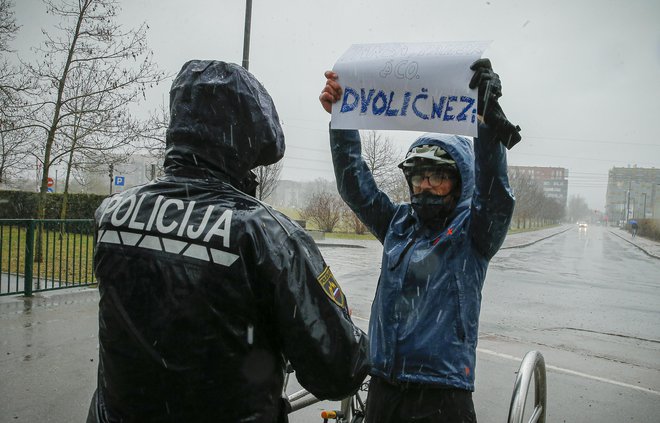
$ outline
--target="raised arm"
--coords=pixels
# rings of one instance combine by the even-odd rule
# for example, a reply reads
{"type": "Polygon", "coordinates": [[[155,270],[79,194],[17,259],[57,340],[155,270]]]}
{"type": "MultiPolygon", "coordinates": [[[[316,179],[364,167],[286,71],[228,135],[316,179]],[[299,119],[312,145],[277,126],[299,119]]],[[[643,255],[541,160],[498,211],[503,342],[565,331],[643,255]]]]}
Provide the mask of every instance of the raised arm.
{"type": "MultiPolygon", "coordinates": [[[[330,144],[336,181],[339,192],[345,202],[377,238],[383,242],[388,227],[397,207],[384,192],[378,189],[372,174],[362,156],[360,136],[358,130],[337,130],[330,128],[330,144]]],[[[326,84],[319,98],[324,109],[331,114],[332,104],[341,98],[342,89],[337,80],[337,74],[331,71],[325,71],[326,84]]]]}
{"type": "Polygon", "coordinates": [[[470,228],[470,233],[479,251],[488,259],[492,258],[501,246],[506,236],[511,221],[515,200],[508,181],[507,170],[506,151],[504,145],[494,136],[492,128],[484,124],[480,124],[477,137],[474,142],[475,158],[475,188],[472,203],[472,216],[470,228]]]}
{"type": "Polygon", "coordinates": [[[479,59],[471,67],[475,72],[470,84],[470,88],[479,88],[478,113],[480,120],[477,137],[474,141],[475,159],[475,187],[472,204],[472,217],[470,233],[474,242],[483,255],[489,259],[498,251],[506,236],[513,212],[515,201],[508,181],[505,145],[509,149],[521,140],[519,127],[514,125],[507,119],[498,102],[499,98],[502,94],[500,77],[494,72],[489,59],[479,59]]]}

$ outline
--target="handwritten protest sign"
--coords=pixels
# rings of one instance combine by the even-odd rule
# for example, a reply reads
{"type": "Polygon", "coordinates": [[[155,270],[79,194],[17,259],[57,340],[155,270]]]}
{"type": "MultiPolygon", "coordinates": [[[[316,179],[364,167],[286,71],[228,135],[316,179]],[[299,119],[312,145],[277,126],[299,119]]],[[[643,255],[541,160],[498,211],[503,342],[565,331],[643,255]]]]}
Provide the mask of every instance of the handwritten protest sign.
{"type": "Polygon", "coordinates": [[[490,42],[448,42],[444,43],[397,43],[352,45],[338,60],[333,69],[338,75],[338,81],[343,89],[342,98],[332,106],[332,127],[338,129],[374,129],[428,131],[473,136],[477,136],[477,90],[469,89],[469,82],[473,74],[469,67],[473,62],[481,57],[490,42]]]}

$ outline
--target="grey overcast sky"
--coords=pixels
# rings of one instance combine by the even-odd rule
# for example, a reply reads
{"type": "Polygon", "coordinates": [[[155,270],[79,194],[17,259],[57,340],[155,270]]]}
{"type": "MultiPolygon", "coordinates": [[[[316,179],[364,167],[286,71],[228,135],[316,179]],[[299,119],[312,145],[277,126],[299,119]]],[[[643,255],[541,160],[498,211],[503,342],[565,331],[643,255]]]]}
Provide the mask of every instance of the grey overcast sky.
{"type": "MultiPolygon", "coordinates": [[[[491,59],[504,84],[501,105],[511,120],[522,127],[523,141],[508,153],[510,165],[567,167],[569,171],[569,195],[581,194],[593,209],[604,209],[608,170],[615,166],[660,167],[660,138],[655,125],[660,119],[660,0],[486,0],[476,1],[416,0],[398,1],[336,0],[330,3],[311,0],[253,0],[249,69],[270,91],[283,122],[287,143],[282,178],[298,180],[333,179],[327,132],[329,117],[318,104],[318,96],[324,84],[323,71],[329,69],[350,44],[385,42],[429,42],[463,40],[493,40],[485,55],[491,59]]],[[[157,63],[165,70],[174,74],[189,59],[218,59],[240,64],[242,59],[245,0],[121,0],[120,23],[132,27],[146,21],[149,26],[148,41],[157,63]]],[[[26,49],[42,40],[40,30],[51,25],[40,0],[15,0],[16,19],[22,27],[13,46],[24,56],[26,49]]],[[[167,102],[170,80],[149,92],[141,110],[153,109],[167,102]]],[[[386,133],[403,152],[418,134],[398,131],[386,133]]]]}

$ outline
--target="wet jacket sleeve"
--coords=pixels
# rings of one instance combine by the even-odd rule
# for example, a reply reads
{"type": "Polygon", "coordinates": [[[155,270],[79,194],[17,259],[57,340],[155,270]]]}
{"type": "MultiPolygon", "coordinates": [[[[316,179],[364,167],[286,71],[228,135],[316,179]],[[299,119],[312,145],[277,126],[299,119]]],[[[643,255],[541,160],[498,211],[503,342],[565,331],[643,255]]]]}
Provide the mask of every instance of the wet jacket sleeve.
{"type": "Polygon", "coordinates": [[[284,242],[278,245],[273,270],[275,279],[274,315],[277,321],[278,334],[285,356],[290,362],[301,385],[318,398],[338,400],[347,397],[356,391],[369,371],[368,350],[368,337],[350,320],[346,297],[324,261],[313,240],[302,229],[291,233],[284,242]]]}
{"type": "Polygon", "coordinates": [[[360,136],[358,130],[340,130],[330,129],[330,143],[334,169],[338,190],[342,198],[351,209],[378,239],[383,242],[390,222],[396,212],[396,206],[385,193],[379,190],[369,169],[362,157],[360,136]]]}
{"type": "Polygon", "coordinates": [[[502,143],[495,139],[494,133],[486,124],[479,124],[478,137],[474,140],[475,160],[475,189],[472,204],[472,215],[470,229],[470,234],[478,250],[488,259],[492,258],[501,246],[506,236],[512,216],[515,200],[508,181],[507,170],[506,151],[502,143]]]}

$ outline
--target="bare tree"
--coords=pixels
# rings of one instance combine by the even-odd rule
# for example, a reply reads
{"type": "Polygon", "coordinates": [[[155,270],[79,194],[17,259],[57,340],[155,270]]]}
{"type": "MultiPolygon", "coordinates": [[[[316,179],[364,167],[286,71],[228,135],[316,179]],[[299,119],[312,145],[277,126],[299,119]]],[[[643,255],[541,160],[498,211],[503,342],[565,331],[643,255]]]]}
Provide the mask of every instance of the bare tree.
{"type": "Polygon", "coordinates": [[[0,119],[0,184],[5,183],[12,178],[17,176],[23,171],[28,169],[29,157],[31,157],[29,153],[30,137],[32,131],[28,128],[17,130],[5,127],[6,122],[0,119]]]}
{"type": "Polygon", "coordinates": [[[265,200],[270,196],[276,187],[279,181],[282,168],[282,162],[281,160],[269,166],[259,166],[254,171],[257,176],[257,181],[258,183],[256,195],[259,200],[265,200]]]}
{"type": "Polygon", "coordinates": [[[363,235],[367,230],[366,226],[365,226],[354,212],[346,205],[342,208],[341,219],[344,227],[347,232],[352,232],[358,235],[363,235]]]}
{"type": "Polygon", "coordinates": [[[571,222],[575,222],[579,220],[586,219],[591,213],[585,199],[579,195],[573,195],[569,198],[568,205],[568,209],[567,213],[569,218],[571,222]]]}
{"type": "MultiPolygon", "coordinates": [[[[97,79],[98,72],[80,72],[76,69],[70,75],[70,79],[73,83],[67,89],[67,98],[72,100],[63,104],[64,114],[69,116],[67,123],[60,128],[60,135],[65,141],[65,146],[58,155],[53,155],[53,161],[61,157],[66,165],[65,182],[60,216],[61,220],[66,217],[69,183],[72,171],[78,172],[88,170],[97,172],[101,169],[107,169],[112,180],[112,169],[121,164],[126,163],[135,152],[151,144],[148,137],[159,128],[160,122],[150,119],[144,122],[132,118],[124,97],[106,89],[107,81],[100,88],[97,79]],[[98,95],[86,95],[91,92],[98,92],[98,95]]],[[[161,139],[161,151],[164,151],[164,143],[161,139]]]]}
{"type": "Polygon", "coordinates": [[[546,197],[546,201],[540,211],[540,216],[544,221],[544,223],[558,223],[564,217],[565,209],[564,207],[558,200],[546,197]]]}
{"type": "Polygon", "coordinates": [[[344,205],[338,194],[329,188],[330,184],[326,183],[322,180],[316,180],[316,189],[310,198],[307,204],[303,209],[299,211],[301,217],[314,223],[324,232],[332,232],[341,220],[344,205]]]}
{"type": "Polygon", "coordinates": [[[45,135],[37,147],[43,170],[40,187],[39,218],[44,216],[44,197],[46,192],[49,170],[56,160],[68,156],[70,160],[74,159],[72,151],[80,150],[84,144],[80,140],[98,140],[104,137],[91,137],[94,132],[110,134],[125,121],[127,106],[144,98],[145,90],[167,77],[152,61],[152,54],[146,43],[146,22],[136,29],[125,30],[115,21],[119,8],[117,0],[89,0],[67,1],[44,0],[49,14],[59,17],[60,21],[53,32],[44,31],[45,41],[36,51],[44,60],[27,66],[30,75],[39,85],[39,90],[29,105],[33,119],[29,125],[43,129],[45,135]],[[102,121],[104,127],[97,127],[102,121]]]}
{"type": "Polygon", "coordinates": [[[20,127],[20,114],[16,111],[21,102],[20,94],[29,88],[29,83],[20,67],[10,64],[7,58],[7,54],[12,52],[10,44],[19,28],[15,21],[12,2],[8,0],[0,0],[0,131],[0,183],[6,183],[8,178],[16,176],[27,168],[27,158],[29,150],[29,138],[31,131],[20,127]]]}
{"type": "Polygon", "coordinates": [[[166,132],[169,125],[170,115],[169,110],[165,104],[161,104],[159,108],[152,111],[148,119],[140,133],[140,137],[142,144],[148,155],[152,160],[152,168],[150,171],[150,180],[163,172],[163,166],[166,148],[166,132]]]}
{"type": "Polygon", "coordinates": [[[98,169],[87,169],[89,168],[82,169],[74,166],[71,173],[72,179],[69,186],[69,192],[94,193],[105,192],[108,185],[108,168],[98,169]]]}
{"type": "Polygon", "coordinates": [[[518,171],[509,169],[509,177],[510,185],[516,197],[516,203],[513,216],[513,220],[516,222],[516,226],[526,228],[528,223],[531,224],[532,220],[541,208],[545,197],[540,186],[529,174],[522,171],[518,171]]]}
{"type": "Polygon", "coordinates": [[[0,0],[0,51],[5,52],[11,51],[9,46],[9,42],[14,39],[15,34],[19,28],[16,23],[14,13],[12,9],[14,3],[10,0],[0,0]]]}
{"type": "Polygon", "coordinates": [[[13,2],[10,0],[0,0],[0,52],[2,55],[0,59],[0,107],[0,117],[6,118],[7,106],[16,101],[16,94],[22,89],[23,82],[19,77],[21,74],[20,69],[11,65],[6,56],[11,52],[10,44],[19,28],[16,23],[13,8],[13,2]]]}
{"type": "Polygon", "coordinates": [[[393,201],[399,203],[406,202],[410,202],[411,191],[407,181],[402,171],[399,171],[399,173],[395,175],[391,189],[391,192],[388,194],[393,201]]]}
{"type": "Polygon", "coordinates": [[[529,226],[541,226],[558,222],[564,217],[564,206],[558,201],[545,195],[542,188],[538,182],[532,178],[531,174],[522,169],[515,169],[509,168],[509,181],[516,198],[516,203],[513,215],[512,221],[516,222],[516,228],[525,228],[529,226]]]}
{"type": "Polygon", "coordinates": [[[389,195],[395,190],[400,170],[396,167],[400,154],[394,147],[390,138],[382,135],[376,131],[372,130],[362,134],[361,138],[362,152],[362,156],[366,163],[380,189],[389,195]]]}
{"type": "MultiPolygon", "coordinates": [[[[390,138],[383,135],[374,130],[361,133],[361,138],[362,156],[374,179],[379,188],[392,198],[396,202],[404,201],[409,195],[405,179],[396,165],[399,159],[400,154],[394,147],[390,138]]],[[[348,208],[344,208],[342,221],[343,220],[348,229],[358,234],[363,234],[366,230],[366,228],[355,214],[348,208]]]]}

